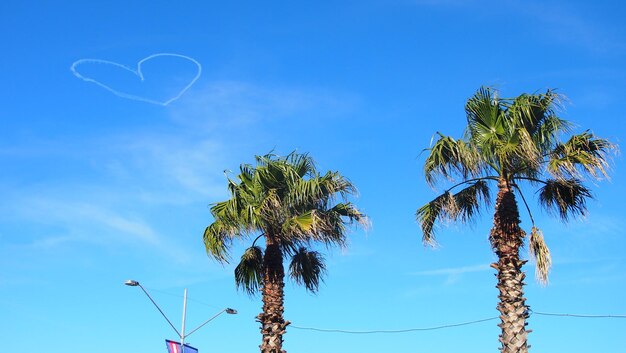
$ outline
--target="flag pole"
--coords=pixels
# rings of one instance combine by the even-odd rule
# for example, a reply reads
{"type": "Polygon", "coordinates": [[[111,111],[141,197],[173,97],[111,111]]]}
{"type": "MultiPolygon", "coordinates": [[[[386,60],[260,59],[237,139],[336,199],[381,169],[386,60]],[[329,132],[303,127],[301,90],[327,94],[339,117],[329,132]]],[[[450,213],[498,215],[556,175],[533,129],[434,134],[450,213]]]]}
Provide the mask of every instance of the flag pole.
{"type": "Polygon", "coordinates": [[[184,289],[183,306],[182,322],[181,335],[181,353],[184,353],[185,349],[185,326],[186,316],[187,296],[187,290],[186,288],[184,289]]]}

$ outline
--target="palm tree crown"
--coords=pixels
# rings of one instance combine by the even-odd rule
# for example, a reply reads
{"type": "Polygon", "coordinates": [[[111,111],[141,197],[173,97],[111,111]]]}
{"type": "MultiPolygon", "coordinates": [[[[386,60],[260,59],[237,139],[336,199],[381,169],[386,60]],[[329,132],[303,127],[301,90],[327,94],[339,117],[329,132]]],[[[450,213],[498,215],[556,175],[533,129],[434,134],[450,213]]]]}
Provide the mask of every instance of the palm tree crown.
{"type": "Polygon", "coordinates": [[[467,101],[465,108],[467,119],[467,126],[463,138],[457,139],[437,133],[439,138],[428,150],[429,154],[423,167],[427,181],[432,187],[443,178],[454,184],[433,200],[418,209],[416,217],[422,227],[424,243],[435,244],[434,233],[436,222],[449,221],[469,222],[478,214],[481,207],[491,203],[488,181],[504,182],[520,194],[533,223],[529,250],[537,257],[538,280],[546,281],[550,260],[540,231],[535,225],[520,186],[524,182],[538,187],[539,202],[545,209],[566,221],[572,216],[584,215],[586,211],[586,201],[593,196],[583,182],[585,176],[600,179],[607,176],[608,154],[615,146],[607,140],[598,138],[588,131],[572,136],[565,142],[559,140],[560,135],[571,131],[572,124],[556,115],[563,97],[551,89],[542,94],[523,94],[513,99],[498,98],[498,91],[483,87],[467,101]]]}
{"type": "Polygon", "coordinates": [[[351,182],[337,172],[318,173],[311,156],[293,153],[283,158],[272,154],[256,157],[256,166],[241,164],[237,182],[228,178],[229,200],[212,204],[211,211],[215,221],[205,229],[204,238],[207,254],[221,262],[228,262],[230,249],[234,239],[247,238],[252,235],[256,236],[250,247],[245,250],[235,271],[236,285],[251,295],[261,290],[264,304],[262,313],[258,316],[263,337],[260,351],[270,353],[282,353],[282,337],[289,322],[283,319],[284,273],[283,258],[290,256],[289,275],[297,284],[302,284],[311,292],[317,291],[325,269],[324,260],[320,252],[309,250],[312,244],[318,242],[330,246],[344,246],[346,242],[346,226],[353,223],[365,225],[368,218],[346,199],[357,191],[351,182]],[[265,239],[265,249],[256,244],[259,239],[265,239]]]}
{"type": "Polygon", "coordinates": [[[337,172],[329,172],[321,176],[317,171],[312,158],[305,154],[292,153],[285,157],[278,157],[271,154],[256,157],[257,167],[242,163],[238,177],[239,182],[228,179],[228,187],[231,197],[228,201],[214,203],[210,209],[215,221],[205,229],[204,240],[207,252],[219,262],[229,262],[228,252],[233,239],[247,236],[257,232],[261,233],[244,253],[236,270],[236,284],[253,294],[262,284],[260,273],[262,267],[261,255],[263,250],[255,243],[261,237],[265,237],[278,244],[282,252],[292,257],[291,274],[296,282],[304,284],[309,291],[316,291],[324,268],[319,253],[306,250],[313,240],[328,245],[346,245],[346,221],[365,224],[367,218],[351,203],[346,201],[346,197],[356,192],[354,186],[337,172]],[[345,202],[334,202],[338,196],[345,202]]]}

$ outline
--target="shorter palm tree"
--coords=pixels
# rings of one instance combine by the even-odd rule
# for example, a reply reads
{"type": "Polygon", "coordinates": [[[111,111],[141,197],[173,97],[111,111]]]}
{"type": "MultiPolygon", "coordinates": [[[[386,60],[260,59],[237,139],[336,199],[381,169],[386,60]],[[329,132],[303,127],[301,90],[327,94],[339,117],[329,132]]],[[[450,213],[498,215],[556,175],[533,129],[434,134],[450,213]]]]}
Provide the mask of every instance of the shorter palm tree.
{"type": "Polygon", "coordinates": [[[499,300],[502,353],[527,353],[527,332],[525,328],[528,312],[523,295],[524,273],[521,268],[526,261],[521,260],[519,251],[527,237],[520,225],[517,194],[521,199],[532,221],[529,243],[530,252],[536,259],[537,278],[543,283],[547,282],[551,259],[541,231],[536,226],[521,186],[538,187],[538,201],[544,208],[557,214],[563,221],[586,212],[586,201],[593,196],[583,182],[585,176],[599,179],[607,176],[608,155],[615,146],[605,139],[598,138],[588,131],[572,136],[566,141],[560,141],[560,135],[570,131],[571,124],[555,115],[561,97],[550,89],[544,94],[524,94],[512,99],[499,98],[495,90],[482,88],[466,102],[467,129],[463,138],[457,139],[439,134],[436,142],[429,150],[424,169],[427,182],[433,186],[441,179],[454,183],[441,194],[417,210],[416,217],[422,228],[424,243],[434,244],[434,228],[437,222],[455,221],[466,222],[473,220],[485,204],[490,204],[490,183],[497,187],[493,227],[488,238],[499,261],[491,266],[497,270],[499,300]]]}
{"type": "Polygon", "coordinates": [[[304,285],[308,291],[316,292],[326,270],[323,257],[318,251],[309,250],[313,243],[322,243],[328,246],[344,246],[346,242],[346,226],[354,222],[365,226],[367,218],[346,198],[357,191],[351,182],[337,172],[318,173],[313,160],[307,155],[294,152],[283,158],[271,154],[256,157],[256,166],[241,164],[237,182],[228,178],[228,187],[231,199],[212,204],[211,212],[215,220],[204,231],[204,241],[208,255],[223,263],[228,262],[230,248],[234,239],[247,238],[251,235],[256,235],[250,247],[245,250],[235,270],[235,280],[237,287],[252,295],[261,291],[264,310],[256,317],[261,324],[262,342],[260,346],[262,353],[281,353],[284,333],[289,322],[284,320],[284,258],[290,258],[289,275],[296,283],[304,285]],[[264,239],[264,247],[256,243],[264,239]]]}

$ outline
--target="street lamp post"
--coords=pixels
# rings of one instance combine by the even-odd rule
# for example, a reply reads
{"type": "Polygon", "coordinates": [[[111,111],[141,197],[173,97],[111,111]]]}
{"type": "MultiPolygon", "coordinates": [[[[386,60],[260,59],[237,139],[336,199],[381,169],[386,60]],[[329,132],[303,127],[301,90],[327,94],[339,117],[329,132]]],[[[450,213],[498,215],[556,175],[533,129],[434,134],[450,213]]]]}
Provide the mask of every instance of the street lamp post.
{"type": "Polygon", "coordinates": [[[139,286],[146,295],[158,310],[164,318],[176,333],[179,337],[181,342],[181,353],[184,353],[185,347],[184,349],[185,340],[186,338],[211,321],[223,313],[231,314],[235,314],[238,312],[234,309],[230,308],[225,308],[223,309],[213,316],[185,335],[186,308],[187,304],[187,288],[184,289],[183,304],[182,324],[181,331],[179,332],[165,314],[154,300],[142,285],[138,281],[132,280],[128,280],[123,283],[128,286],[134,287],[139,286]]]}

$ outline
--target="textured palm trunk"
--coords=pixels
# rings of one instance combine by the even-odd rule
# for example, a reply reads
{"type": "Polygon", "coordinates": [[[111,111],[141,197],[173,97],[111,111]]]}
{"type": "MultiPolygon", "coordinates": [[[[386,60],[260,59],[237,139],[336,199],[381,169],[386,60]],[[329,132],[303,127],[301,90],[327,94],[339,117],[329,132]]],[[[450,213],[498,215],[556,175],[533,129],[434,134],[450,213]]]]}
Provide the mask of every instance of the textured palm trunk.
{"type": "Polygon", "coordinates": [[[283,335],[289,322],[284,320],[283,316],[284,310],[284,273],[282,253],[278,245],[270,240],[268,240],[264,256],[264,273],[262,293],[263,308],[263,312],[257,316],[257,321],[261,323],[262,342],[259,349],[263,353],[285,353],[286,351],[282,349],[283,339],[283,335]]]}
{"type": "Polygon", "coordinates": [[[503,180],[498,183],[499,190],[496,202],[496,208],[494,216],[494,224],[490,236],[491,243],[498,258],[498,262],[491,265],[497,270],[498,289],[500,301],[497,308],[500,313],[501,323],[497,326],[501,328],[500,340],[501,344],[500,352],[505,353],[524,353],[528,352],[527,338],[526,321],[528,317],[528,308],[525,303],[523,288],[525,275],[521,269],[525,262],[520,259],[519,253],[525,234],[519,226],[520,222],[518,208],[514,195],[509,184],[503,180]]]}

